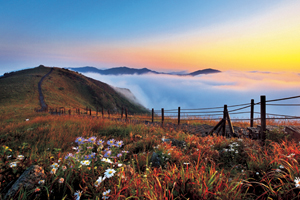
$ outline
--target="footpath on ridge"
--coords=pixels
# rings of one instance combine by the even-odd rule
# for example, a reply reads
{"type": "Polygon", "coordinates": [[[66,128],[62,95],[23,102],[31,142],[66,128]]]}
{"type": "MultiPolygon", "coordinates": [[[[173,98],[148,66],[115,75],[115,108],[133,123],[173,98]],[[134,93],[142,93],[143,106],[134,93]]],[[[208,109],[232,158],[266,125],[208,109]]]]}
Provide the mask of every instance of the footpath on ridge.
{"type": "Polygon", "coordinates": [[[38,84],[39,100],[40,101],[41,109],[37,111],[40,111],[38,112],[45,111],[47,110],[47,104],[45,102],[44,96],[42,92],[41,86],[44,79],[46,77],[53,71],[53,68],[51,68],[51,69],[47,74],[42,77],[38,84]]]}

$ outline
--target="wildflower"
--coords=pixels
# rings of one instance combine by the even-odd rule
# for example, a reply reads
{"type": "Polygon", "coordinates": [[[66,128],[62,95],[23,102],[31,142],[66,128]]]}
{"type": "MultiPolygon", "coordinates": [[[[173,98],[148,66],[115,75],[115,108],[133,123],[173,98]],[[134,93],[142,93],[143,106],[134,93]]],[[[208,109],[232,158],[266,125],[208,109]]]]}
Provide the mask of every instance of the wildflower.
{"type": "Polygon", "coordinates": [[[24,158],[24,156],[22,155],[18,155],[17,158],[19,160],[23,160],[24,158]]]}
{"type": "Polygon", "coordinates": [[[61,183],[65,182],[64,181],[64,178],[59,178],[58,182],[61,183]]]}
{"type": "Polygon", "coordinates": [[[8,165],[12,168],[17,166],[17,162],[13,162],[8,165]]]}
{"type": "Polygon", "coordinates": [[[110,150],[108,151],[104,154],[104,157],[108,157],[111,156],[111,151],[110,150]]]}
{"type": "Polygon", "coordinates": [[[82,191],[77,190],[74,194],[76,200],[80,200],[81,194],[82,196],[82,191]]]}
{"type": "Polygon", "coordinates": [[[50,166],[52,166],[52,168],[58,168],[59,167],[58,163],[54,163],[50,166]]]}
{"type": "Polygon", "coordinates": [[[96,186],[94,187],[98,187],[101,183],[102,182],[107,178],[105,176],[103,177],[100,176],[96,181],[94,185],[96,186]]]}
{"type": "Polygon", "coordinates": [[[110,159],[106,158],[102,158],[101,161],[109,163],[113,164],[111,163],[113,163],[110,159]]]}
{"type": "Polygon", "coordinates": [[[37,183],[40,184],[44,184],[45,182],[45,180],[41,180],[37,183]]]}
{"type": "Polygon", "coordinates": [[[242,173],[244,173],[244,170],[241,170],[242,173]]]}
{"type": "Polygon", "coordinates": [[[40,191],[40,188],[37,187],[34,191],[35,193],[40,191]]]}
{"type": "Polygon", "coordinates": [[[58,162],[61,162],[62,159],[60,158],[59,157],[58,162]]]}
{"type": "Polygon", "coordinates": [[[185,165],[189,165],[191,163],[182,163],[185,165]]]}
{"type": "Polygon", "coordinates": [[[97,144],[99,145],[103,145],[104,143],[104,141],[100,139],[101,140],[98,140],[97,144]]]}
{"type": "Polygon", "coordinates": [[[116,144],[117,147],[122,147],[123,143],[123,141],[117,141],[116,144]]]}
{"type": "Polygon", "coordinates": [[[295,154],[293,153],[288,156],[286,157],[290,157],[288,158],[295,156],[295,154]]]}
{"type": "Polygon", "coordinates": [[[78,150],[78,147],[72,147],[73,150],[78,150]]]}
{"type": "Polygon", "coordinates": [[[106,144],[110,145],[110,146],[114,144],[115,141],[116,140],[112,139],[106,142],[108,143],[106,144]]]}
{"type": "Polygon", "coordinates": [[[57,168],[52,168],[50,172],[51,174],[55,174],[57,170],[57,168]]]}
{"type": "Polygon", "coordinates": [[[259,175],[259,172],[256,172],[256,175],[259,175]]]}
{"type": "Polygon", "coordinates": [[[89,156],[88,154],[88,159],[96,158],[95,157],[96,153],[92,152],[94,153],[91,153],[89,156]]]}
{"type": "Polygon", "coordinates": [[[123,165],[119,163],[118,162],[117,166],[120,167],[123,165]]]}
{"type": "Polygon", "coordinates": [[[300,178],[298,177],[296,177],[294,181],[295,182],[295,186],[298,188],[300,188],[300,178]]]}
{"type": "Polygon", "coordinates": [[[97,137],[93,136],[89,138],[88,141],[93,144],[96,143],[96,138],[97,137]]]}
{"type": "Polygon", "coordinates": [[[65,156],[65,160],[66,159],[70,157],[74,157],[75,156],[71,153],[69,153],[69,154],[65,156]]]}
{"type": "Polygon", "coordinates": [[[113,169],[107,169],[104,174],[105,176],[105,177],[109,178],[113,176],[116,171],[113,169]]]}
{"type": "Polygon", "coordinates": [[[84,143],[85,139],[82,137],[77,137],[75,141],[75,142],[79,144],[79,145],[84,143]]]}
{"type": "Polygon", "coordinates": [[[122,153],[120,153],[116,155],[118,156],[116,157],[121,157],[122,155],[122,153]]]}
{"type": "Polygon", "coordinates": [[[85,160],[80,162],[82,164],[80,165],[85,165],[86,166],[90,165],[90,161],[89,160],[85,160]]]}
{"type": "Polygon", "coordinates": [[[29,121],[28,117],[25,121],[29,121]]]}
{"type": "Polygon", "coordinates": [[[282,165],[279,166],[280,169],[284,169],[284,166],[282,165]]]}
{"type": "Polygon", "coordinates": [[[281,170],[279,169],[274,170],[277,172],[281,172],[281,170]]]}
{"type": "Polygon", "coordinates": [[[129,151],[122,151],[122,153],[129,153],[129,151]]]}
{"type": "Polygon", "coordinates": [[[103,192],[103,196],[102,199],[107,199],[110,198],[106,196],[110,193],[110,190],[106,190],[108,191],[103,192]]]}
{"type": "Polygon", "coordinates": [[[235,153],[238,153],[238,150],[236,150],[235,153]]]}
{"type": "Polygon", "coordinates": [[[62,170],[64,171],[68,168],[66,166],[62,166],[62,170]]]}

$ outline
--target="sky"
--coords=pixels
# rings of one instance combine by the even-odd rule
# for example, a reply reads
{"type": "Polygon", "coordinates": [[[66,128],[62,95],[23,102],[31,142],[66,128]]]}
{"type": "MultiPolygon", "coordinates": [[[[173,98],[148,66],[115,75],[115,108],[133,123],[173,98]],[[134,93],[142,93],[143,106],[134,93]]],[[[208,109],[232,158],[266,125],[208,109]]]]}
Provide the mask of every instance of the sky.
{"type": "Polygon", "coordinates": [[[300,73],[300,0],[288,0],[284,1],[276,0],[222,0],[198,1],[164,0],[139,1],[135,0],[120,1],[114,0],[97,0],[74,1],[69,0],[17,1],[0,0],[0,74],[16,70],[35,67],[39,65],[62,67],[72,67],[93,66],[99,68],[107,68],[123,66],[135,68],[148,68],[159,71],[194,71],[207,68],[212,68],[224,71],[228,70],[281,72],[300,73]]]}

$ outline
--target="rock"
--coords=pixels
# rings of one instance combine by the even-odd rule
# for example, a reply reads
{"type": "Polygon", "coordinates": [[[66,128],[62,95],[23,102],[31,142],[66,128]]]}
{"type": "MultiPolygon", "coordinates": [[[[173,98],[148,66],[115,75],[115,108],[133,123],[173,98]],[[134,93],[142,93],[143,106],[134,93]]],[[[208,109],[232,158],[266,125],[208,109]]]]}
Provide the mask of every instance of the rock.
{"type": "Polygon", "coordinates": [[[175,139],[167,139],[163,138],[163,142],[169,143],[170,142],[171,142],[173,147],[174,146],[181,148],[187,145],[186,144],[184,141],[180,141],[175,139]]]}
{"type": "Polygon", "coordinates": [[[32,165],[34,166],[29,167],[19,178],[12,186],[8,191],[4,198],[4,200],[6,200],[14,197],[20,188],[22,187],[28,191],[31,190],[35,189],[35,188],[38,184],[39,180],[45,179],[46,177],[43,168],[37,165],[32,165]]]}
{"type": "Polygon", "coordinates": [[[158,154],[155,152],[154,151],[151,157],[150,162],[151,163],[153,164],[150,166],[155,167],[160,167],[161,165],[160,159],[158,154]]]}

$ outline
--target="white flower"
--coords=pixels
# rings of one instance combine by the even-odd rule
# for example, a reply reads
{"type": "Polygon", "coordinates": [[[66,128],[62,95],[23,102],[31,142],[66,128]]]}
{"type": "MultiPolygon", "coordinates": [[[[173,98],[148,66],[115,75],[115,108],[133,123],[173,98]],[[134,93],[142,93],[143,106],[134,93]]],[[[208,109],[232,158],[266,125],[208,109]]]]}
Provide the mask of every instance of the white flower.
{"type": "Polygon", "coordinates": [[[96,181],[94,185],[96,186],[94,187],[98,187],[101,183],[102,182],[107,178],[105,176],[103,177],[100,176],[96,181]]]}
{"type": "Polygon", "coordinates": [[[56,169],[59,167],[58,163],[54,163],[50,166],[53,168],[57,168],[56,169]]]}
{"type": "Polygon", "coordinates": [[[238,153],[238,150],[236,150],[235,153],[238,153]]]}
{"type": "Polygon", "coordinates": [[[259,175],[259,172],[256,172],[256,175],[259,175]]]}
{"type": "Polygon", "coordinates": [[[113,163],[110,159],[106,158],[102,158],[101,161],[106,162],[112,164],[113,163]]]}
{"type": "Polygon", "coordinates": [[[45,180],[41,180],[37,183],[40,184],[44,184],[45,182],[45,180]]]}
{"type": "Polygon", "coordinates": [[[61,183],[65,182],[64,181],[64,178],[59,178],[58,182],[61,183]]]}
{"type": "Polygon", "coordinates": [[[295,182],[295,186],[298,188],[300,188],[300,178],[298,177],[296,177],[294,181],[295,182]]]}
{"type": "Polygon", "coordinates": [[[57,168],[52,168],[50,172],[51,174],[55,174],[57,170],[57,168]]]}
{"type": "Polygon", "coordinates": [[[282,165],[279,166],[280,169],[284,169],[284,166],[282,165]]]}
{"type": "Polygon", "coordinates": [[[103,196],[102,199],[107,199],[110,198],[106,196],[110,193],[110,190],[106,190],[108,191],[103,192],[103,196]]]}
{"type": "Polygon", "coordinates": [[[82,164],[80,165],[85,165],[86,166],[90,165],[90,161],[89,160],[85,160],[80,162],[82,164]]]}
{"type": "Polygon", "coordinates": [[[17,166],[17,162],[13,162],[8,165],[12,168],[17,166]]]}
{"type": "Polygon", "coordinates": [[[113,169],[107,169],[104,174],[105,176],[105,177],[109,178],[113,176],[116,171],[113,169]]]}
{"type": "Polygon", "coordinates": [[[22,155],[18,155],[17,158],[19,160],[23,160],[24,158],[24,156],[22,155]]]}
{"type": "Polygon", "coordinates": [[[82,191],[77,190],[74,194],[76,200],[80,200],[81,194],[82,196],[82,191]]]}

